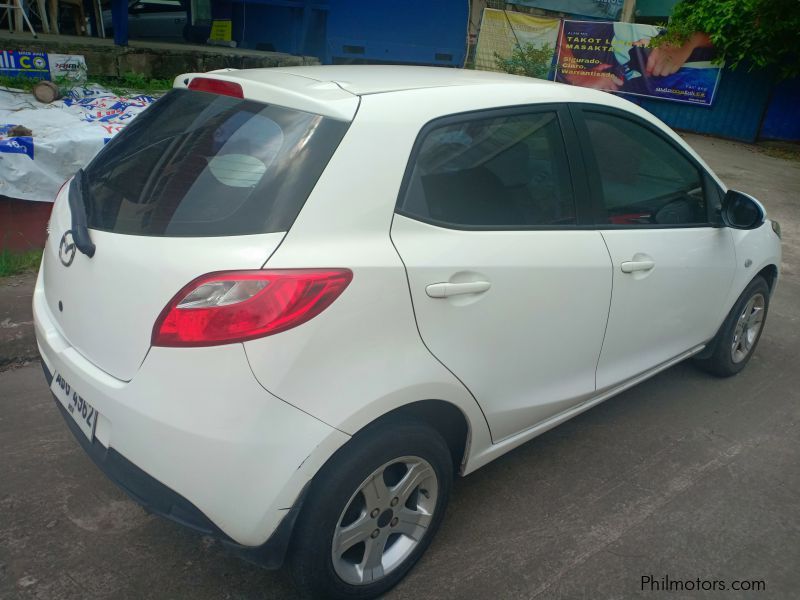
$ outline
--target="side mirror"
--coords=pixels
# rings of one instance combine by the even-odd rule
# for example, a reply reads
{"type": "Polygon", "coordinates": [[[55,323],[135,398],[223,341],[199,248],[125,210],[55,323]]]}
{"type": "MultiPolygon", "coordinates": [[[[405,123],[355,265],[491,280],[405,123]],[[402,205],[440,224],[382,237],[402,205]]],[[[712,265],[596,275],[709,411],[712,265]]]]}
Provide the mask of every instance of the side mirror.
{"type": "Polygon", "coordinates": [[[758,201],[746,194],[733,190],[728,190],[722,201],[721,216],[725,226],[737,229],[748,230],[757,228],[763,224],[765,217],[764,209],[758,201]]]}

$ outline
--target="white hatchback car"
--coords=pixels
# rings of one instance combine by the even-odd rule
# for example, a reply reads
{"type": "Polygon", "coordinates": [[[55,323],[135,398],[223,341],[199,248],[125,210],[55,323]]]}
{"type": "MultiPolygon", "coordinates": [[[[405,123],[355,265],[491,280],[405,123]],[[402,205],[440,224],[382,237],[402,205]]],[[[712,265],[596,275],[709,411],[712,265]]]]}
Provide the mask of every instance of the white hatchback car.
{"type": "Polygon", "coordinates": [[[690,356],[717,375],[733,375],[749,361],[761,333],[780,264],[779,227],[753,198],[727,189],[690,147],[649,113],[614,95],[542,81],[491,73],[412,67],[328,66],[187,74],[177,79],[175,88],[116,137],[57,196],[33,304],[42,362],[65,420],[96,465],[148,510],[212,535],[262,565],[276,567],[286,560],[305,593],[328,598],[369,598],[400,581],[424,551],[442,520],[454,473],[465,475],[561,422],[690,356]]]}

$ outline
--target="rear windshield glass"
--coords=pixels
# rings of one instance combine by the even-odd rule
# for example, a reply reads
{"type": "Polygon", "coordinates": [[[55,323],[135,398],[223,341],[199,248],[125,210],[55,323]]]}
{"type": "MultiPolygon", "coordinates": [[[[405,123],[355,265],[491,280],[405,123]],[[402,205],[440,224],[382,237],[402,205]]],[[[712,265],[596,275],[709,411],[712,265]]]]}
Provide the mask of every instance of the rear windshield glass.
{"type": "Polygon", "coordinates": [[[89,228],[119,233],[154,236],[224,236],[287,231],[292,224],[347,129],[348,123],[297,110],[197,91],[173,90],[140,115],[102,150],[85,171],[87,182],[85,201],[89,228]]]}

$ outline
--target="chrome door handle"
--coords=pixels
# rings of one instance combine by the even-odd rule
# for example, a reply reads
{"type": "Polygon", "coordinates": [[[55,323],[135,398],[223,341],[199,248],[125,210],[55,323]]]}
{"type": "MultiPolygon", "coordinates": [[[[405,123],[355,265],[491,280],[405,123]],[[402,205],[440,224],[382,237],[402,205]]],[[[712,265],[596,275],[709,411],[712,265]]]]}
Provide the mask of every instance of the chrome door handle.
{"type": "Polygon", "coordinates": [[[426,287],[426,292],[429,297],[434,298],[445,298],[457,295],[482,293],[488,290],[492,285],[486,281],[473,281],[475,282],[453,283],[437,283],[431,284],[426,287]]]}
{"type": "Polygon", "coordinates": [[[655,264],[654,260],[640,260],[636,261],[630,261],[621,263],[621,268],[622,272],[627,273],[631,273],[639,271],[648,271],[654,268],[655,264]]]}

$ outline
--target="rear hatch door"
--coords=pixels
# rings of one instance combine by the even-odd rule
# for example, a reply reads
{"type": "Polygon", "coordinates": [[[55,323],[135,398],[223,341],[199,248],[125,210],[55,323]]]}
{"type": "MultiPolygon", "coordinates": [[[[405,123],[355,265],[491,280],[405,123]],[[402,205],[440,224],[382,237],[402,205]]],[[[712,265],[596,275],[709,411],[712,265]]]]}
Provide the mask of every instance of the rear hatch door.
{"type": "Polygon", "coordinates": [[[303,111],[199,91],[173,90],[141,115],[107,145],[84,171],[80,194],[95,252],[91,258],[74,248],[72,232],[74,221],[68,200],[70,182],[58,194],[49,225],[50,234],[42,266],[46,303],[67,341],[88,360],[117,379],[131,380],[149,351],[153,325],[168,301],[191,279],[212,271],[259,269],[283,239],[347,129],[346,122],[303,111]]]}

